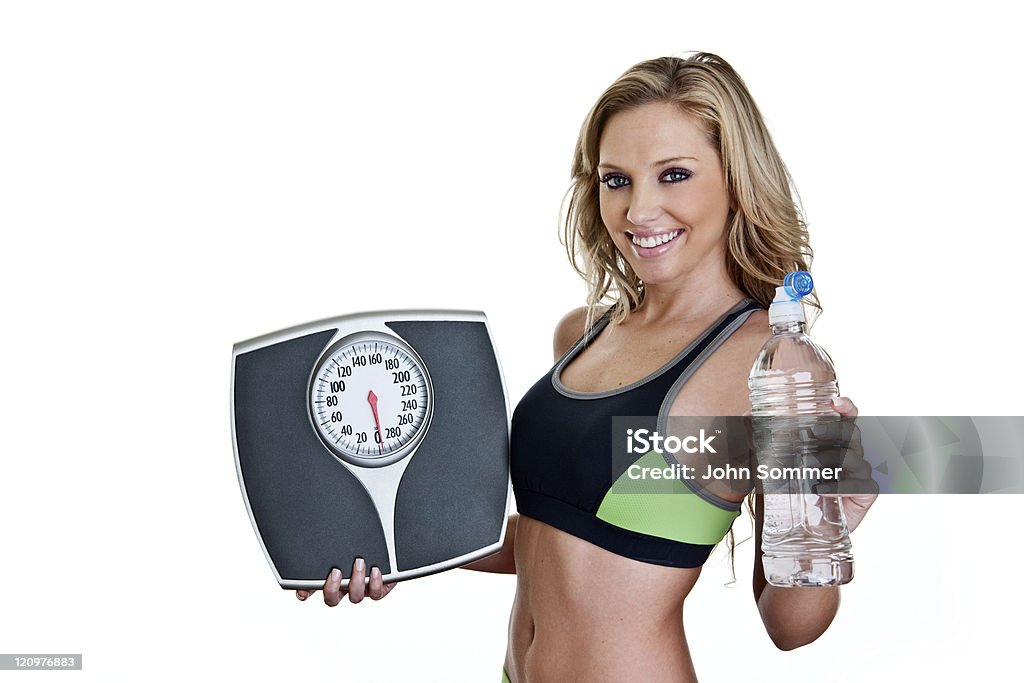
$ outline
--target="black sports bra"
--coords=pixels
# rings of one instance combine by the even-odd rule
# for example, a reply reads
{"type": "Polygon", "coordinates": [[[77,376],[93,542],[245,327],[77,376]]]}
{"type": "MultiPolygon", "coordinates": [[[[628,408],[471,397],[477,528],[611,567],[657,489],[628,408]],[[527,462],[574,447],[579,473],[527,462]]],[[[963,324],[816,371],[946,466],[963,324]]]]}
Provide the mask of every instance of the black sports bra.
{"type": "Polygon", "coordinates": [[[560,371],[607,325],[611,311],[606,312],[523,397],[514,411],[511,427],[510,458],[511,476],[518,512],[536,519],[610,551],[643,562],[676,567],[696,567],[703,564],[739,514],[740,505],[685,484],[696,495],[638,490],[622,484],[631,463],[664,468],[669,457],[653,449],[630,463],[612,456],[613,416],[643,416],[653,430],[664,421],[681,387],[704,361],[761,306],[749,297],[729,310],[668,363],[650,375],[623,387],[601,392],[577,392],[562,385],[560,371]]]}

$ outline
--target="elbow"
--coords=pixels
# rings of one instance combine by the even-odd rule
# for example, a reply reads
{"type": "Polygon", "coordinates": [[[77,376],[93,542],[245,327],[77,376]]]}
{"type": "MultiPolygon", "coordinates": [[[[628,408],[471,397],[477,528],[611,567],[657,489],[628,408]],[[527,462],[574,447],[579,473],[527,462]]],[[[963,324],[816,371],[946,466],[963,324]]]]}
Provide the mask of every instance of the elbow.
{"type": "Polygon", "coordinates": [[[781,623],[777,622],[765,622],[766,631],[775,646],[781,651],[791,651],[808,645],[819,639],[829,627],[832,618],[819,620],[813,619],[788,620],[781,623]]]}
{"type": "Polygon", "coordinates": [[[809,645],[818,639],[829,627],[837,613],[839,601],[838,589],[831,591],[821,588],[766,590],[761,594],[758,606],[766,631],[773,643],[779,650],[788,651],[809,645]]]}
{"type": "Polygon", "coordinates": [[[773,644],[781,651],[791,651],[813,643],[826,631],[832,619],[823,620],[802,618],[794,619],[768,619],[762,614],[765,629],[773,644]]]}
{"type": "Polygon", "coordinates": [[[820,634],[812,636],[793,634],[768,633],[774,645],[781,651],[791,651],[809,644],[817,640],[820,634]]]}

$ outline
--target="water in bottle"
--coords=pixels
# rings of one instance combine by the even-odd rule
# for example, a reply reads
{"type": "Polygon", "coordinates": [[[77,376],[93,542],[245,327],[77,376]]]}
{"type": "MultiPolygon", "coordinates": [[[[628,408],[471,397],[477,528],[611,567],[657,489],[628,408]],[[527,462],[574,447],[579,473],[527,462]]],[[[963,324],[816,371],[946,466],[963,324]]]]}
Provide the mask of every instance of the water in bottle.
{"type": "Polygon", "coordinates": [[[801,471],[802,475],[763,479],[764,523],[762,541],[764,574],[770,584],[778,586],[821,586],[847,584],[853,577],[854,562],[845,518],[838,496],[818,496],[814,491],[817,480],[806,468],[837,461],[838,441],[817,435],[842,433],[836,427],[840,419],[830,403],[839,394],[834,367],[829,355],[806,334],[802,297],[813,291],[813,281],[807,272],[788,273],[768,311],[773,334],[759,353],[750,372],[749,385],[752,408],[754,446],[758,464],[766,466],[768,474],[801,471]]]}

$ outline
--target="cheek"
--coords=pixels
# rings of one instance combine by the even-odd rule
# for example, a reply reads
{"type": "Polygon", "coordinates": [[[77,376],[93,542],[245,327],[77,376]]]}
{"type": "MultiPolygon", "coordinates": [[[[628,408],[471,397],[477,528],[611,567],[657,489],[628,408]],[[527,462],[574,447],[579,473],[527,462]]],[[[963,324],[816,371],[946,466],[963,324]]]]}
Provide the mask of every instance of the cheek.
{"type": "Polygon", "coordinates": [[[710,184],[703,187],[695,187],[691,202],[688,202],[683,210],[694,222],[712,224],[716,226],[724,222],[730,210],[730,198],[724,187],[718,184],[710,184]]]}
{"type": "Polygon", "coordinates": [[[612,207],[612,203],[609,202],[602,197],[599,206],[599,212],[600,218],[607,232],[612,233],[611,225],[612,227],[615,223],[615,214],[612,207]]]}
{"type": "Polygon", "coordinates": [[[624,190],[617,193],[610,193],[606,191],[602,191],[599,196],[599,211],[602,221],[608,226],[613,226],[620,225],[625,219],[626,214],[629,208],[629,196],[624,190]]]}

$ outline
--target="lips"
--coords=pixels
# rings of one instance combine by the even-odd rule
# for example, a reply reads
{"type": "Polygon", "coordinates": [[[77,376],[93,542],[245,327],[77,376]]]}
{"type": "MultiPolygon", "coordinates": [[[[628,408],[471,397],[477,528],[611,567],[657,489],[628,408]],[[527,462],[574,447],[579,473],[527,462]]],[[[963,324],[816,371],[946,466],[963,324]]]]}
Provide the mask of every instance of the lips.
{"type": "Polygon", "coordinates": [[[659,256],[667,252],[678,243],[684,241],[685,229],[671,229],[669,230],[658,230],[639,232],[627,232],[633,250],[636,255],[643,258],[650,258],[659,256]]]}
{"type": "Polygon", "coordinates": [[[677,237],[680,230],[671,231],[642,236],[637,234],[631,234],[631,240],[635,245],[647,248],[652,248],[664,243],[668,242],[677,237]]]}

